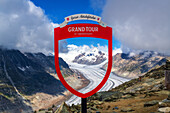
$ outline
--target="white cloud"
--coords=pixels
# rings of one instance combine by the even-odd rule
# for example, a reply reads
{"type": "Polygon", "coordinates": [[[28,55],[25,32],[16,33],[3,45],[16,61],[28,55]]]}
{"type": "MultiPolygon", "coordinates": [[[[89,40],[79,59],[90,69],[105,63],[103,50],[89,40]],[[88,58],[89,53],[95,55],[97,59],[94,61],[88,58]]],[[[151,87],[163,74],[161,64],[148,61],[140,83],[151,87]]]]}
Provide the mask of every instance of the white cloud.
{"type": "Polygon", "coordinates": [[[50,21],[46,16],[41,8],[36,6],[29,0],[1,0],[0,3],[0,26],[1,24],[0,31],[0,45],[7,48],[17,49],[21,50],[25,52],[42,52],[48,54],[48,53],[53,51],[53,28],[59,25],[55,24],[50,21]]]}
{"type": "Polygon", "coordinates": [[[116,55],[118,53],[122,53],[122,49],[120,48],[114,48],[114,50],[112,52],[112,56],[116,55]]]}
{"type": "Polygon", "coordinates": [[[114,32],[115,38],[116,38],[125,46],[132,49],[141,50],[151,50],[163,53],[170,54],[170,43],[169,45],[170,39],[170,9],[170,0],[140,0],[142,1],[136,0],[123,0],[125,1],[117,0],[108,0],[103,10],[102,16],[104,21],[105,22],[110,25],[114,28],[114,32]]]}
{"type": "Polygon", "coordinates": [[[108,46],[107,45],[103,46],[100,46],[100,44],[97,44],[97,48],[101,51],[107,53],[108,51],[108,46]]]}

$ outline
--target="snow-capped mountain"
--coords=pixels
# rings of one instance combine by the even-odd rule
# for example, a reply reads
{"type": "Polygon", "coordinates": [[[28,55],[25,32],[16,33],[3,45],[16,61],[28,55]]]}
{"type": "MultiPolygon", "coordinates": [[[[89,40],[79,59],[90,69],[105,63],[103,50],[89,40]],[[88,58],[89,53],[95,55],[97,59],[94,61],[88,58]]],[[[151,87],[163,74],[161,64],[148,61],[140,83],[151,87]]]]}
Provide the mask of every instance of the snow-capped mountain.
{"type": "Polygon", "coordinates": [[[108,58],[107,57],[106,53],[99,51],[98,48],[94,47],[91,51],[89,51],[82,53],[75,57],[76,58],[72,61],[80,64],[82,64],[93,65],[102,63],[104,61],[108,58]]]}
{"type": "Polygon", "coordinates": [[[83,64],[92,65],[99,64],[106,60],[108,56],[106,52],[102,50],[98,50],[100,49],[97,47],[92,46],[90,47],[86,45],[80,46],[72,45],[68,45],[68,48],[69,52],[67,53],[60,53],[59,56],[64,59],[67,63],[71,62],[80,63],[78,64],[83,64]]]}

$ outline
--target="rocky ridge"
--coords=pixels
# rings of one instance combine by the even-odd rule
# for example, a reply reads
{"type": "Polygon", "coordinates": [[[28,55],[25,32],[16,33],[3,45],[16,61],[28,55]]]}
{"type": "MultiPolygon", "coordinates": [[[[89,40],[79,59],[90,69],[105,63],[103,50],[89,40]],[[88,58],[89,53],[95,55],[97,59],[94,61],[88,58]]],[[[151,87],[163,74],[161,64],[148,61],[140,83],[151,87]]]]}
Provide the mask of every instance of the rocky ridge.
{"type": "MultiPolygon", "coordinates": [[[[120,76],[122,76],[128,78],[136,78],[143,75],[151,69],[155,67],[158,67],[166,63],[166,58],[165,56],[155,52],[151,51],[145,51],[137,54],[128,53],[128,54],[123,53],[119,53],[114,56],[113,57],[113,65],[112,72],[120,76]]],[[[107,70],[107,65],[106,63],[103,67],[103,69],[107,70]]]]}
{"type": "MultiPolygon", "coordinates": [[[[34,108],[37,109],[42,106],[34,106],[34,103],[35,105],[37,99],[43,103],[42,100],[44,100],[48,97],[49,98],[55,97],[63,92],[67,91],[66,90],[59,80],[56,77],[54,62],[54,57],[52,56],[47,56],[41,53],[22,53],[18,50],[14,50],[0,49],[0,112],[7,112],[11,113],[16,112],[32,112],[34,108]],[[42,97],[47,97],[45,98],[40,98],[42,97]]],[[[73,71],[69,69],[68,65],[60,58],[59,60],[61,68],[63,74],[68,75],[66,76],[73,74],[73,71]]]]}

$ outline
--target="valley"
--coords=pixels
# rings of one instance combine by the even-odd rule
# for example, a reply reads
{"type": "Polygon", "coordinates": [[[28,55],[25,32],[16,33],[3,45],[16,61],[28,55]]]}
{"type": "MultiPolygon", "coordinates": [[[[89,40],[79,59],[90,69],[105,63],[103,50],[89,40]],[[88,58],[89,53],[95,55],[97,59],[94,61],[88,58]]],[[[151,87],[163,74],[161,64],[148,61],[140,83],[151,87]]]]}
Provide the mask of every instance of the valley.
{"type": "MultiPolygon", "coordinates": [[[[90,65],[91,66],[87,65],[84,65],[75,63],[71,63],[70,66],[71,69],[75,69],[82,73],[83,73],[83,74],[90,82],[87,86],[79,90],[79,92],[84,93],[86,93],[90,91],[96,87],[98,86],[98,85],[101,81],[105,75],[105,71],[100,68],[101,64],[99,65],[94,65],[96,66],[90,65]]],[[[128,79],[121,77],[114,75],[116,74],[111,73],[109,78],[106,83],[100,90],[101,91],[107,91],[125,82],[131,80],[129,79],[128,79]]],[[[74,95],[71,98],[65,102],[69,105],[75,104],[73,105],[80,104],[81,100],[81,98],[74,95]]]]}
{"type": "MultiPolygon", "coordinates": [[[[111,89],[108,91],[104,91],[98,92],[90,97],[87,98],[87,112],[90,113],[125,113],[123,112],[132,113],[169,113],[170,111],[170,91],[169,87],[165,84],[166,79],[165,75],[165,71],[169,71],[170,69],[170,61],[168,57],[166,63],[166,64],[159,67],[156,67],[152,69],[142,76],[140,80],[139,78],[132,79],[116,87],[111,89]]],[[[57,110],[57,112],[55,109],[55,113],[60,113],[64,112],[71,113],[81,113],[81,105],[79,104],[70,106],[68,102],[64,103],[64,101],[57,110]]],[[[55,107],[55,106],[50,108],[50,110],[44,110],[44,112],[52,112],[55,107]]]]}
{"type": "MultiPolygon", "coordinates": [[[[21,111],[25,112],[42,111],[52,107],[53,105],[53,111],[57,110],[57,106],[61,105],[63,101],[70,106],[75,105],[79,105],[81,100],[82,99],[72,94],[63,86],[58,77],[55,71],[54,56],[47,56],[42,53],[23,53],[18,50],[14,50],[0,49],[0,77],[1,75],[0,84],[0,112],[21,112],[21,111]]],[[[75,89],[82,93],[86,93],[90,91],[96,87],[101,81],[105,75],[107,67],[107,63],[106,54],[101,52],[96,49],[98,48],[93,48],[92,52],[88,51],[82,56],[78,52],[74,57],[72,54],[72,61],[77,58],[77,62],[72,62],[64,58],[68,58],[68,54],[59,58],[59,62],[62,75],[68,84],[75,89]],[[80,62],[82,59],[83,63],[80,62]],[[102,59],[100,60],[96,59],[102,59]]],[[[112,72],[108,80],[105,85],[101,88],[99,92],[107,92],[113,88],[122,87],[121,84],[125,84],[129,82],[134,77],[136,78],[148,72],[148,70],[159,67],[165,63],[166,57],[150,52],[146,52],[133,56],[128,54],[122,53],[117,54],[113,57],[115,62],[113,65],[112,72]],[[126,73],[129,72],[125,77],[123,73],[126,73]],[[119,71],[115,71],[116,68],[119,71]]]]}

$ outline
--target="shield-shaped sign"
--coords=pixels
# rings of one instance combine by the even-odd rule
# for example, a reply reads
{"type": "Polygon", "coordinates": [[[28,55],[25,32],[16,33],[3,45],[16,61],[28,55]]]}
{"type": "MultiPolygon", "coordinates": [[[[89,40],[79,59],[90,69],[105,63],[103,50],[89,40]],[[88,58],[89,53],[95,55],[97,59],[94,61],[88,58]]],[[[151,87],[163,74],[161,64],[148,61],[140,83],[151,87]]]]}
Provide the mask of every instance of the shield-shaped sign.
{"type": "MultiPolygon", "coordinates": [[[[101,89],[108,79],[111,71],[112,65],[112,28],[107,26],[103,26],[96,24],[90,24],[86,23],[80,24],[80,23],[78,24],[73,24],[67,25],[60,27],[55,28],[54,31],[54,37],[55,55],[55,66],[57,74],[59,78],[62,83],[69,91],[75,95],[80,97],[82,98],[86,98],[94,94],[101,89]],[[59,41],[65,39],[72,38],[76,38],[79,37],[91,37],[104,39],[108,40],[108,66],[107,70],[103,79],[99,84],[97,87],[90,91],[86,93],[82,93],[77,91],[68,84],[65,80],[61,73],[59,65],[59,41]]],[[[69,20],[68,17],[67,20],[69,20]]]]}

